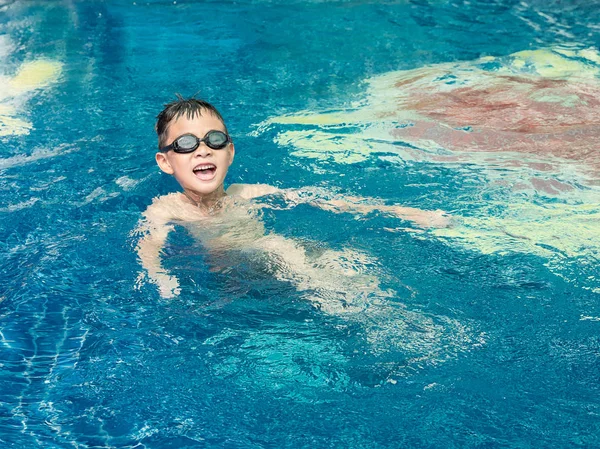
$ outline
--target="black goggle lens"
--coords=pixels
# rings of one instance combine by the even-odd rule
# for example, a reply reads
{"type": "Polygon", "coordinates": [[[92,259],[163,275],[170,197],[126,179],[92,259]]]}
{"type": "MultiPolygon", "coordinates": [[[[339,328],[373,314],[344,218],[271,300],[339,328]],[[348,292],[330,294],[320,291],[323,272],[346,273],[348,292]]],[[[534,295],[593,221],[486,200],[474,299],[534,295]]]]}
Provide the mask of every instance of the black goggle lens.
{"type": "Polygon", "coordinates": [[[223,148],[228,144],[229,140],[228,136],[222,132],[217,131],[213,132],[209,132],[205,137],[205,141],[208,146],[214,149],[219,149],[223,148]]]}
{"type": "Polygon", "coordinates": [[[199,144],[198,140],[196,136],[190,135],[184,135],[175,140],[176,144],[175,151],[180,150],[189,151],[193,151],[199,144]]]}
{"type": "Polygon", "coordinates": [[[160,150],[163,151],[168,151],[171,149],[178,153],[188,153],[197,149],[201,142],[203,142],[210,148],[216,150],[225,148],[230,141],[229,136],[223,132],[214,130],[216,131],[210,131],[201,139],[192,134],[186,134],[179,137],[171,144],[160,150]]]}

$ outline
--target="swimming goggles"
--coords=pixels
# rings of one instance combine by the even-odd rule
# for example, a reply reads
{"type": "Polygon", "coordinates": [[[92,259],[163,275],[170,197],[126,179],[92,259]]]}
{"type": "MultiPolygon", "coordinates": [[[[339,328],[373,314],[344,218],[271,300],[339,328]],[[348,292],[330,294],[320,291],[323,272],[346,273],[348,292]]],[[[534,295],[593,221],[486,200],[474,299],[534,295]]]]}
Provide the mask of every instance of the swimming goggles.
{"type": "Polygon", "coordinates": [[[171,144],[160,149],[161,152],[167,152],[171,149],[177,153],[189,153],[195,151],[203,141],[210,149],[216,150],[225,148],[231,141],[230,137],[224,132],[216,130],[211,130],[201,139],[192,134],[185,134],[180,136],[176,139],[171,144]]]}

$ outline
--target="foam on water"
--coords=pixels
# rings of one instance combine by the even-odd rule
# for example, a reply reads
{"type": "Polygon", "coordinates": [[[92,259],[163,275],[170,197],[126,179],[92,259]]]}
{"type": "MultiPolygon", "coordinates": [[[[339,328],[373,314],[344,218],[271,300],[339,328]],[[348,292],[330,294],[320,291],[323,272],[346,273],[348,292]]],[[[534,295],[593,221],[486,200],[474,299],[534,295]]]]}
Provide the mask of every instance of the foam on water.
{"type": "MultiPolygon", "coordinates": [[[[34,149],[30,155],[17,155],[5,158],[0,158],[0,169],[4,169],[16,167],[29,164],[41,160],[55,157],[61,155],[70,153],[78,150],[77,147],[70,144],[63,144],[51,149],[41,148],[34,149]]],[[[16,130],[11,128],[11,132],[16,130]]]]}

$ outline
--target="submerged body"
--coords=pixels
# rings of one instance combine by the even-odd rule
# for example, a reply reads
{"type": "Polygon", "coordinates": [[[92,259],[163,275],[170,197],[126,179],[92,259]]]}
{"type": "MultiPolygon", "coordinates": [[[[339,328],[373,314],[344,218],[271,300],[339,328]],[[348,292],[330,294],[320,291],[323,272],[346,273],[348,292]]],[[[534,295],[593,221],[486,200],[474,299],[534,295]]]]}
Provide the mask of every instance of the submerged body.
{"type": "Polygon", "coordinates": [[[270,205],[260,199],[275,195],[282,196],[288,205],[303,202],[331,211],[362,213],[377,210],[410,220],[421,226],[446,226],[449,219],[440,211],[429,212],[403,207],[368,204],[368,200],[355,198],[348,200],[315,198],[316,194],[308,190],[282,190],[266,185],[245,185],[235,184],[230,187],[221,199],[215,202],[210,209],[201,208],[191,202],[186,194],[174,193],[157,198],[145,213],[139,230],[145,233],[138,246],[139,257],[150,278],[158,287],[162,297],[171,298],[179,293],[179,282],[176,277],[164,270],[160,260],[162,249],[168,235],[174,228],[175,224],[183,226],[193,238],[205,248],[210,257],[225,253],[241,252],[265,266],[275,278],[292,283],[299,291],[310,292],[307,296],[318,308],[333,313],[361,312],[367,305],[366,296],[372,296],[370,301],[389,296],[389,292],[383,291],[379,286],[379,278],[366,267],[373,264],[373,259],[367,255],[353,249],[347,248],[341,251],[326,249],[315,255],[308,252],[302,243],[294,239],[267,232],[259,215],[261,209],[270,205]]]}
{"type": "Polygon", "coordinates": [[[441,211],[423,211],[411,208],[370,204],[373,200],[364,198],[324,199],[312,189],[284,190],[265,185],[236,185],[229,187],[222,197],[208,209],[197,207],[184,193],[174,193],[156,198],[146,211],[138,230],[144,233],[138,244],[138,255],[152,283],[156,284],[163,299],[172,298],[180,294],[179,281],[175,275],[162,268],[161,255],[168,234],[181,226],[205,249],[205,261],[212,270],[228,275],[240,261],[249,262],[252,269],[266,274],[274,279],[291,284],[311,305],[321,312],[348,320],[361,326],[366,340],[375,354],[401,349],[408,357],[407,364],[420,363],[426,359],[437,360],[444,348],[451,347],[461,351],[473,344],[472,330],[464,324],[445,316],[438,316],[407,309],[400,302],[390,299],[398,296],[397,292],[382,287],[378,260],[362,251],[347,247],[337,250],[288,237],[267,231],[260,217],[261,209],[272,206],[268,198],[273,195],[282,196],[288,207],[301,202],[335,212],[365,213],[376,210],[409,220],[421,227],[449,225],[449,218],[441,211]]]}

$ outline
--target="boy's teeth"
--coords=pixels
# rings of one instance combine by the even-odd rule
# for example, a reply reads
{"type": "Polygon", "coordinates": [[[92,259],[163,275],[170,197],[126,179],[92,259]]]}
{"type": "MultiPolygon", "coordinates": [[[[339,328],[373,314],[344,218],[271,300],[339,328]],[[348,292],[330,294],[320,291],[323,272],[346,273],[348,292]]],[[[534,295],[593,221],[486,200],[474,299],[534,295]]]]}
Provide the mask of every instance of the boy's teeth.
{"type": "Polygon", "coordinates": [[[206,164],[208,165],[203,165],[197,166],[192,170],[197,171],[210,169],[214,169],[215,167],[215,166],[211,164],[206,164]]]}
{"type": "Polygon", "coordinates": [[[214,177],[216,173],[216,165],[210,163],[205,164],[200,164],[193,168],[193,172],[196,177],[202,181],[211,181],[214,177]]]}

